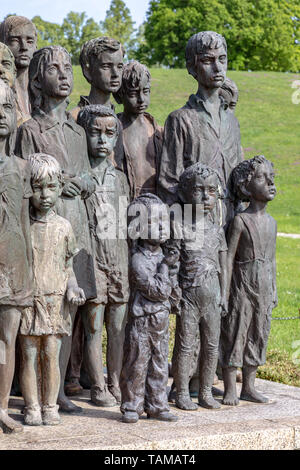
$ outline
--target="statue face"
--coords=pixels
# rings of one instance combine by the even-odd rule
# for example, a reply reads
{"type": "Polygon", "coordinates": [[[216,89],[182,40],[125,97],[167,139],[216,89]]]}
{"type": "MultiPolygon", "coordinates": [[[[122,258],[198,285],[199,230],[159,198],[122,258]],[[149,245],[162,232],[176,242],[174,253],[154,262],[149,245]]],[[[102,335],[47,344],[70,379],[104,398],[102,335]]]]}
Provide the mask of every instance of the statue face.
{"type": "Polygon", "coordinates": [[[223,46],[217,49],[209,49],[204,53],[197,56],[195,69],[199,85],[209,89],[217,88],[221,87],[226,77],[227,65],[227,54],[223,46]]]}
{"type": "Polygon", "coordinates": [[[203,204],[203,210],[204,214],[206,214],[213,210],[214,207],[218,198],[218,183],[216,175],[211,175],[205,178],[199,175],[195,175],[193,179],[188,186],[184,192],[184,198],[186,203],[194,205],[199,204],[203,204]]]}
{"type": "Polygon", "coordinates": [[[274,182],[275,172],[274,174],[274,169],[270,163],[266,162],[258,165],[253,176],[251,180],[247,185],[246,190],[251,194],[251,198],[257,201],[267,202],[273,200],[276,194],[276,188],[274,182]]]}
{"type": "Polygon", "coordinates": [[[8,51],[4,48],[0,48],[0,77],[10,88],[13,87],[15,80],[15,70],[13,61],[8,51]]]}
{"type": "Polygon", "coordinates": [[[2,81],[2,86],[0,85],[0,138],[4,138],[9,136],[13,132],[15,123],[14,108],[13,104],[9,98],[8,91],[9,90],[5,87],[2,81]]]}
{"type": "Polygon", "coordinates": [[[48,212],[55,204],[61,192],[61,185],[56,175],[53,177],[47,176],[40,180],[32,182],[32,186],[33,194],[30,199],[32,206],[39,212],[44,214],[48,212]]]}
{"type": "Polygon", "coordinates": [[[150,103],[150,83],[148,77],[144,73],[139,84],[136,88],[130,88],[126,89],[123,97],[124,111],[130,114],[142,114],[148,107],[150,103]]]}
{"type": "Polygon", "coordinates": [[[6,40],[6,43],[11,50],[15,58],[15,63],[17,68],[28,68],[34,52],[36,49],[36,45],[37,39],[32,25],[28,23],[29,24],[19,25],[12,28],[6,40]]]}
{"type": "Polygon", "coordinates": [[[113,93],[118,91],[121,85],[123,65],[123,56],[121,48],[119,50],[114,52],[110,51],[105,51],[100,54],[99,57],[93,59],[89,69],[90,82],[94,87],[107,93],[113,93]]]}
{"type": "Polygon", "coordinates": [[[73,85],[73,75],[72,66],[69,57],[62,51],[58,51],[56,50],[45,66],[43,76],[39,78],[42,91],[43,94],[51,97],[58,98],[64,98],[69,96],[72,91],[73,85]]]}
{"type": "Polygon", "coordinates": [[[117,140],[117,127],[115,119],[113,116],[107,116],[103,117],[96,117],[91,119],[88,127],[86,131],[89,154],[96,159],[97,158],[106,158],[112,153],[117,140]]]}

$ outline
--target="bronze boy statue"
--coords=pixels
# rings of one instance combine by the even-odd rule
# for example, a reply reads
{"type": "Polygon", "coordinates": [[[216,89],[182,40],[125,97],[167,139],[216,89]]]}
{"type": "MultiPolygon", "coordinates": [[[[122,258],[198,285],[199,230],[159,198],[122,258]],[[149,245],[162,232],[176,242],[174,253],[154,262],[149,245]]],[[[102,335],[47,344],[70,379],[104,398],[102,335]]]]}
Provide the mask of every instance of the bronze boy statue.
{"type": "Polygon", "coordinates": [[[242,160],[239,128],[236,125],[236,119],[233,114],[224,109],[223,102],[219,95],[219,91],[226,77],[227,65],[227,47],[225,38],[215,32],[205,31],[193,35],[189,40],[186,47],[186,61],[187,71],[198,81],[198,89],[196,94],[191,95],[186,105],[170,114],[165,122],[163,148],[161,158],[158,180],[158,195],[169,204],[178,201],[178,185],[180,176],[185,168],[198,161],[218,171],[225,196],[221,213],[217,212],[216,217],[223,226],[233,216],[233,209],[230,195],[227,186],[228,179],[233,168],[242,160]]]}
{"type": "Polygon", "coordinates": [[[129,195],[129,189],[125,174],[115,168],[110,161],[110,157],[116,144],[120,128],[118,119],[110,108],[100,105],[91,105],[82,109],[78,116],[78,123],[85,129],[88,143],[89,157],[96,189],[95,193],[86,201],[92,240],[97,291],[97,297],[84,306],[82,316],[85,332],[85,358],[84,363],[91,382],[91,401],[98,406],[113,406],[121,402],[119,379],[122,365],[124,336],[127,313],[127,304],[129,295],[128,276],[128,253],[127,240],[119,236],[119,227],[120,204],[125,205],[125,222],[129,195]],[[107,331],[107,356],[108,388],[105,384],[103,373],[102,351],[101,347],[103,322],[107,331]]]}
{"type": "Polygon", "coordinates": [[[81,96],[77,107],[71,111],[75,120],[81,108],[90,104],[99,104],[107,106],[115,110],[110,100],[111,94],[117,92],[121,85],[124,53],[124,49],[120,42],[112,38],[104,36],[87,41],[82,47],[80,55],[80,63],[84,77],[91,85],[89,96],[81,96]]]}
{"type": "Polygon", "coordinates": [[[132,208],[141,213],[146,209],[146,218],[142,224],[148,229],[145,237],[139,238],[134,246],[130,266],[130,280],[131,296],[129,306],[129,317],[126,329],[123,364],[120,382],[122,397],[121,411],[123,415],[122,420],[126,423],[136,423],[141,415],[145,410],[148,418],[153,418],[164,421],[177,421],[177,417],[169,411],[166,389],[168,380],[168,343],[169,335],[168,330],[171,305],[170,300],[173,288],[172,280],[174,267],[178,261],[179,255],[175,252],[169,252],[164,256],[161,246],[166,240],[167,236],[159,211],[154,212],[152,208],[164,209],[164,205],[158,197],[150,193],[145,193],[134,200],[130,207],[129,214],[132,208]]]}
{"type": "Polygon", "coordinates": [[[59,359],[62,337],[66,335],[70,336],[72,332],[72,323],[69,311],[69,303],[77,306],[86,302],[83,290],[79,288],[73,271],[73,257],[77,252],[75,236],[69,222],[55,213],[53,209],[62,190],[62,176],[60,167],[55,158],[44,154],[35,154],[30,157],[31,169],[31,182],[33,193],[30,199],[31,207],[31,236],[33,257],[34,306],[23,309],[19,334],[21,353],[20,382],[25,403],[24,418],[25,423],[29,425],[52,425],[59,424],[60,420],[58,412],[57,399],[60,386],[60,376],[59,359]]]}
{"type": "Polygon", "coordinates": [[[6,18],[0,25],[0,41],[8,45],[15,58],[15,63],[17,70],[17,77],[15,85],[16,89],[17,123],[18,126],[30,118],[31,110],[31,106],[28,93],[29,78],[28,75],[29,65],[37,45],[37,33],[35,25],[28,19],[22,16],[17,16],[13,15],[6,18]]]}
{"type": "Polygon", "coordinates": [[[122,132],[124,151],[124,170],[127,174],[130,186],[132,199],[138,196],[142,193],[149,192],[156,194],[157,190],[157,186],[156,182],[162,143],[162,129],[150,114],[146,112],[150,102],[150,73],[146,66],[136,61],[132,61],[124,66],[122,78],[122,85],[119,91],[113,95],[118,103],[124,104],[124,112],[117,114],[122,126],[122,132]]]}
{"type": "Polygon", "coordinates": [[[189,384],[191,364],[197,338],[197,330],[200,330],[200,355],[199,386],[198,403],[205,408],[219,408],[220,404],[212,397],[212,387],[218,359],[218,351],[222,311],[226,313],[226,264],[227,246],[223,228],[212,221],[212,213],[219,197],[221,198],[219,177],[216,171],[197,162],[185,170],[179,180],[179,196],[184,204],[190,204],[195,211],[200,207],[199,221],[196,216],[197,212],[193,213],[190,224],[184,224],[182,234],[179,279],[179,284],[182,290],[181,314],[179,318],[179,333],[177,339],[177,352],[173,369],[174,379],[177,391],[175,404],[181,409],[190,410],[197,409],[197,405],[190,399],[189,390],[189,384]]]}
{"type": "Polygon", "coordinates": [[[222,319],[222,328],[220,346],[220,358],[223,369],[223,375],[225,390],[223,403],[227,405],[237,405],[238,401],[236,389],[236,372],[238,367],[242,367],[243,382],[240,399],[262,403],[268,402],[268,398],[259,393],[254,386],[257,367],[265,363],[267,343],[270,330],[272,310],[277,304],[275,251],[277,229],[275,220],[266,212],[267,203],[273,200],[276,194],[273,164],[261,155],[239,164],[234,170],[232,176],[233,192],[238,199],[250,202],[249,207],[243,212],[236,215],[229,228],[228,235],[228,292],[229,302],[228,315],[222,319]]]}
{"type": "MultiPolygon", "coordinates": [[[[89,174],[90,166],[88,158],[86,138],[84,131],[66,111],[69,96],[73,86],[73,75],[70,54],[60,46],[49,46],[36,51],[30,64],[29,70],[30,82],[30,96],[33,109],[32,118],[21,126],[18,131],[16,153],[26,159],[33,153],[49,153],[56,158],[62,168],[64,183],[61,195],[58,199],[56,206],[57,213],[69,221],[74,231],[79,252],[74,258],[74,271],[78,284],[84,291],[87,299],[95,297],[96,293],[91,252],[91,243],[88,225],[88,220],[84,200],[91,194],[95,187],[89,174]]],[[[61,410],[72,412],[79,409],[64,395],[64,379],[71,348],[71,337],[65,336],[62,341],[61,356],[61,388],[58,399],[61,410]]],[[[71,315],[74,319],[77,307],[73,305],[71,315]]]]}
{"type": "Polygon", "coordinates": [[[13,155],[16,126],[16,113],[14,96],[12,90],[0,79],[0,352],[0,427],[7,433],[22,431],[22,426],[8,416],[8,403],[15,367],[15,343],[20,321],[22,308],[32,306],[32,274],[31,263],[32,259],[30,237],[28,199],[32,194],[30,183],[30,169],[28,163],[13,155]]]}

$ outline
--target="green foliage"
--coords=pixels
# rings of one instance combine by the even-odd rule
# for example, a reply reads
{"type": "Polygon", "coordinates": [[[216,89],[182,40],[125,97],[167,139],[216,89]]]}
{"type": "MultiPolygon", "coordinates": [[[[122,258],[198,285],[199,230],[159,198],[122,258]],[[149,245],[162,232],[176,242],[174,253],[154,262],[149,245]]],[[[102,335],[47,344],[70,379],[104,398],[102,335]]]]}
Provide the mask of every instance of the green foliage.
{"type": "Polygon", "coordinates": [[[110,6],[109,10],[107,10],[105,20],[102,22],[100,22],[101,27],[103,30],[104,34],[115,39],[119,40],[123,45],[126,51],[128,58],[131,58],[134,45],[133,34],[135,30],[134,25],[135,22],[133,21],[131,16],[130,11],[126,5],[122,0],[112,0],[110,6]]]}
{"type": "Polygon", "coordinates": [[[102,36],[101,31],[99,26],[92,18],[86,19],[86,12],[78,13],[71,11],[64,20],[62,26],[63,31],[68,45],[68,49],[71,55],[74,64],[78,64],[81,45],[86,41],[95,37],[102,36]]]}
{"type": "Polygon", "coordinates": [[[158,63],[172,67],[185,67],[185,61],[184,56],[186,43],[191,35],[202,30],[209,30],[216,31],[225,36],[228,44],[229,56],[229,67],[235,69],[290,71],[300,71],[300,46],[296,42],[300,37],[299,31],[300,5],[300,0],[151,0],[147,15],[147,21],[145,25],[145,36],[147,44],[142,44],[139,54],[146,56],[149,65],[158,63]]]}
{"type": "Polygon", "coordinates": [[[50,45],[60,45],[64,47],[68,48],[68,45],[63,33],[62,27],[58,24],[45,21],[39,16],[35,16],[32,21],[35,25],[37,29],[38,37],[37,47],[40,48],[50,45]]]}
{"type": "Polygon", "coordinates": [[[102,34],[99,26],[92,18],[86,19],[86,12],[78,13],[71,11],[63,21],[62,25],[45,21],[39,16],[35,16],[32,20],[36,27],[38,32],[38,48],[39,48],[49,45],[60,45],[66,48],[71,55],[73,64],[79,64],[79,56],[81,45],[86,41],[95,37],[101,36],[102,34]]]}

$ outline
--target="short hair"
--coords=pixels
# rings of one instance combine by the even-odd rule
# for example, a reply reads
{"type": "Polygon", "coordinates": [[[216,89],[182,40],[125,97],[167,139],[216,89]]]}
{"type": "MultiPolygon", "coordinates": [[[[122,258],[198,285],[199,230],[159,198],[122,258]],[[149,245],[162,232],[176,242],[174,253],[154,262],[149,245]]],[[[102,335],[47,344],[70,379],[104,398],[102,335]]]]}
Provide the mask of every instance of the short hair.
{"type": "Polygon", "coordinates": [[[123,69],[122,78],[122,83],[120,89],[115,93],[113,95],[118,104],[121,104],[123,102],[123,98],[127,91],[131,88],[135,88],[139,85],[143,75],[147,75],[146,76],[149,82],[151,81],[151,76],[149,71],[147,67],[143,64],[135,60],[133,60],[124,65],[123,69]]]}
{"type": "Polygon", "coordinates": [[[222,45],[227,52],[227,44],[225,38],[221,35],[215,32],[209,31],[204,31],[195,34],[189,39],[185,50],[186,66],[189,74],[196,78],[196,73],[195,68],[197,56],[206,52],[207,50],[220,48],[222,45]]]}
{"type": "Polygon", "coordinates": [[[15,95],[13,90],[1,79],[0,80],[0,89],[2,86],[5,91],[6,95],[6,97],[12,106],[13,108],[13,129],[7,141],[6,150],[8,155],[13,155],[15,146],[17,131],[17,123],[16,108],[15,95]]]}
{"type": "Polygon", "coordinates": [[[80,110],[77,117],[77,123],[86,131],[90,123],[91,119],[98,117],[112,117],[116,120],[117,136],[120,132],[120,124],[118,119],[116,115],[112,109],[106,106],[102,105],[87,105],[80,110]]]}
{"type": "Polygon", "coordinates": [[[81,49],[79,60],[82,70],[84,76],[89,83],[90,80],[86,77],[85,69],[90,67],[91,61],[94,57],[100,57],[101,53],[106,51],[117,52],[120,48],[124,58],[125,52],[124,48],[118,40],[105,36],[102,37],[94,38],[84,43],[81,49]]]}
{"type": "Polygon", "coordinates": [[[36,39],[37,37],[37,31],[36,27],[32,21],[27,18],[22,16],[12,15],[4,19],[4,20],[0,25],[0,41],[6,43],[9,34],[13,28],[22,25],[26,25],[28,24],[32,26],[35,36],[36,39]]]}
{"type": "Polygon", "coordinates": [[[60,166],[58,162],[53,156],[43,153],[36,153],[30,155],[28,159],[30,164],[31,170],[31,180],[32,182],[41,180],[48,176],[48,177],[52,178],[56,176],[61,184],[63,179],[62,175],[62,171],[60,166]]]}
{"type": "Polygon", "coordinates": [[[17,74],[17,70],[15,64],[15,59],[13,54],[9,47],[4,43],[2,42],[0,42],[0,49],[3,49],[1,50],[6,51],[10,58],[11,58],[12,62],[13,73],[16,79],[17,74]]]}
{"type": "Polygon", "coordinates": [[[46,63],[49,59],[53,58],[53,54],[57,51],[62,52],[67,56],[71,65],[71,56],[65,48],[61,46],[46,46],[34,52],[33,57],[30,63],[29,68],[29,97],[33,108],[41,106],[42,99],[41,90],[36,87],[35,83],[39,76],[43,76],[44,71],[46,63]]]}
{"type": "Polygon", "coordinates": [[[257,168],[260,164],[269,163],[273,168],[273,163],[266,159],[264,155],[258,155],[251,159],[245,160],[239,163],[233,170],[230,176],[229,184],[230,186],[231,192],[236,200],[239,200],[243,202],[249,202],[249,198],[242,190],[242,186],[249,183],[254,175],[257,168]]]}
{"type": "Polygon", "coordinates": [[[211,176],[215,176],[218,184],[217,187],[218,196],[221,200],[223,197],[222,184],[221,179],[219,174],[216,170],[201,163],[198,162],[186,168],[184,172],[180,175],[179,182],[179,190],[184,190],[189,187],[191,182],[196,176],[200,176],[205,179],[211,176]]]}
{"type": "Polygon", "coordinates": [[[235,82],[229,78],[227,77],[223,83],[219,91],[219,94],[224,98],[226,102],[228,101],[230,102],[235,95],[237,100],[238,100],[238,88],[235,82]]]}

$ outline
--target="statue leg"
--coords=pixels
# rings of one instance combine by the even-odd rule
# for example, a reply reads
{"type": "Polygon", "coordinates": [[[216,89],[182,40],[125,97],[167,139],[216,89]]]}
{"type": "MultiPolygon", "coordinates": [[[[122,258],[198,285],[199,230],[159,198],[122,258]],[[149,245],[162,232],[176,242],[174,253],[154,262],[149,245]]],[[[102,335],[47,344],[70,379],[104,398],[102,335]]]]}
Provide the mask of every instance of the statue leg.
{"type": "Polygon", "coordinates": [[[238,396],[237,398],[236,381],[237,368],[235,367],[227,367],[222,369],[222,374],[224,382],[224,394],[222,404],[227,405],[233,406],[238,405],[239,401],[238,396]]]}
{"type": "Polygon", "coordinates": [[[81,393],[83,389],[79,382],[80,378],[81,367],[83,359],[84,339],[84,331],[83,327],[81,311],[83,307],[79,307],[76,315],[73,328],[71,353],[67,369],[65,387],[64,387],[66,395],[76,395],[81,393]]]}
{"type": "Polygon", "coordinates": [[[59,358],[62,340],[61,336],[52,335],[48,335],[42,338],[41,364],[42,376],[42,410],[43,424],[50,425],[55,425],[60,423],[60,418],[58,412],[57,399],[60,387],[60,381],[61,377],[60,375],[59,358]]]}
{"type": "Polygon", "coordinates": [[[103,370],[102,345],[102,336],[103,324],[106,307],[104,304],[86,303],[82,312],[82,317],[85,334],[84,359],[84,365],[89,377],[91,384],[91,401],[98,406],[116,406],[117,403],[115,399],[108,390],[105,382],[103,370]]]}
{"type": "Polygon", "coordinates": [[[254,385],[256,376],[257,366],[243,366],[242,371],[243,377],[243,381],[240,399],[243,400],[259,403],[268,403],[269,399],[261,393],[257,392],[254,385]]]}
{"type": "Polygon", "coordinates": [[[107,357],[108,385],[108,389],[115,398],[118,404],[121,404],[121,395],[119,383],[123,357],[123,349],[125,334],[125,329],[127,317],[127,303],[122,304],[112,304],[108,305],[105,314],[105,321],[107,332],[107,357]]]}
{"type": "Polygon", "coordinates": [[[21,353],[20,382],[23,397],[25,402],[24,419],[25,424],[33,426],[42,425],[41,409],[39,400],[40,396],[39,385],[41,382],[39,362],[41,342],[42,338],[41,336],[31,336],[19,335],[19,341],[21,353]]]}
{"type": "Polygon", "coordinates": [[[20,310],[14,307],[8,306],[1,306],[0,309],[0,426],[5,433],[11,433],[23,431],[23,426],[12,419],[8,415],[8,404],[15,366],[15,348],[16,338],[20,322],[21,314],[20,310]]]}
{"type": "MultiPolygon", "coordinates": [[[[58,397],[57,402],[60,411],[67,412],[71,413],[82,412],[82,408],[76,405],[69,400],[65,394],[64,389],[64,385],[66,372],[71,352],[72,340],[72,336],[64,336],[62,339],[59,362],[60,364],[60,372],[61,376],[59,393],[58,397]]],[[[70,313],[72,322],[72,326],[74,323],[75,315],[78,308],[70,305],[70,313]]]]}
{"type": "Polygon", "coordinates": [[[175,384],[177,392],[175,402],[178,408],[186,410],[196,410],[199,406],[191,400],[189,392],[189,385],[192,357],[195,346],[196,339],[199,326],[198,315],[199,317],[198,309],[193,304],[193,292],[183,291],[182,309],[180,319],[179,331],[178,338],[178,347],[176,361],[173,365],[173,371],[175,384]]]}
{"type": "Polygon", "coordinates": [[[200,354],[199,391],[198,404],[206,408],[213,409],[217,409],[221,407],[220,403],[213,398],[212,392],[212,388],[218,360],[218,353],[220,333],[220,329],[221,317],[219,312],[211,312],[206,314],[201,318],[200,325],[200,336],[201,350],[200,354]]]}

